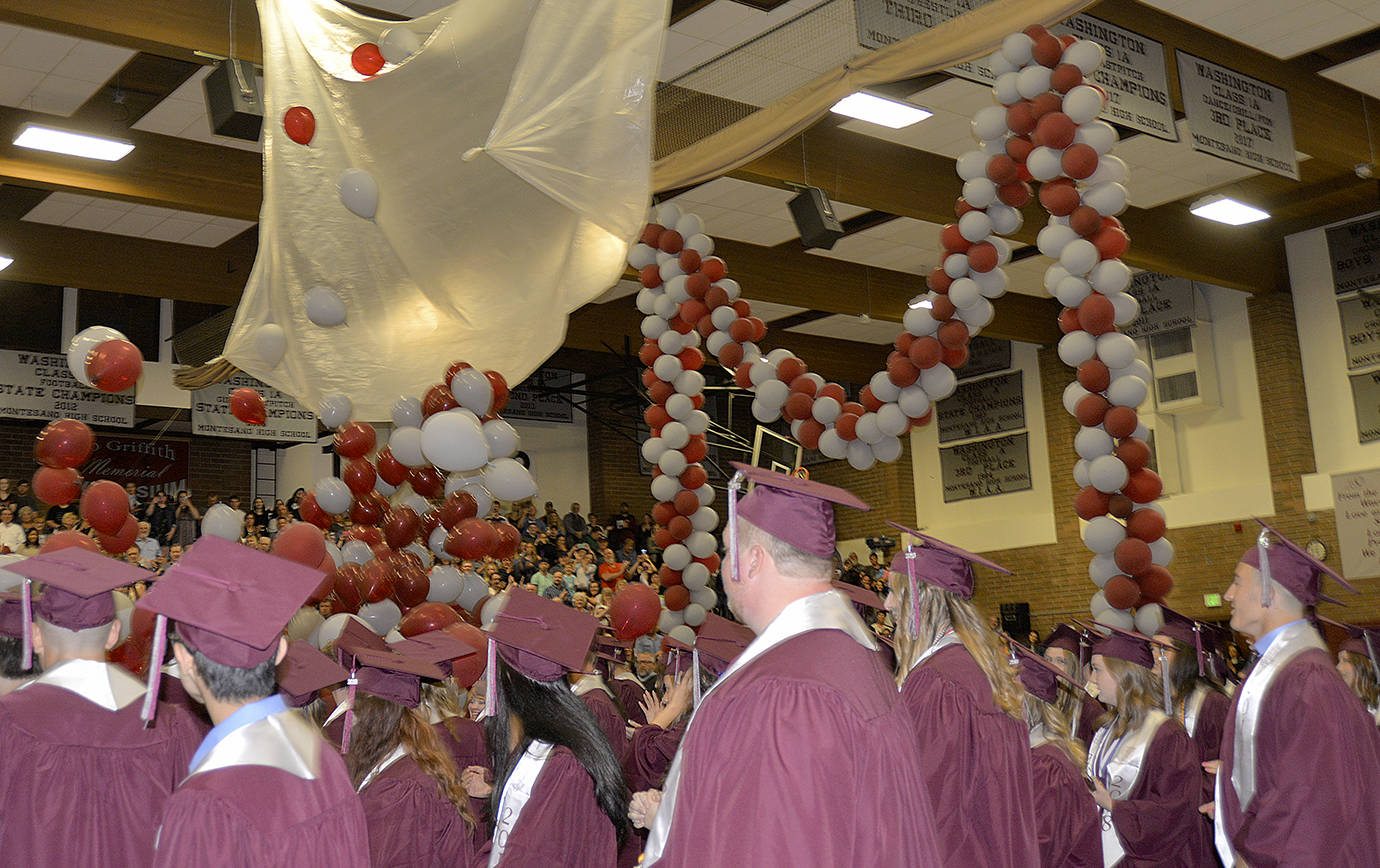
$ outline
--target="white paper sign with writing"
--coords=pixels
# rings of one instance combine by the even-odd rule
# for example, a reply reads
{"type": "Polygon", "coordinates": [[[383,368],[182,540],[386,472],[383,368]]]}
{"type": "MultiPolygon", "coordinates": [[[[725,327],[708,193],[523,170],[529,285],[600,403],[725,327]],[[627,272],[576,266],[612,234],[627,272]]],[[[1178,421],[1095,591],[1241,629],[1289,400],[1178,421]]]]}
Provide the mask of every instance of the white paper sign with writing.
{"type": "Polygon", "coordinates": [[[315,415],[296,401],[291,395],[268,386],[251,376],[240,373],[225,382],[194,392],[192,400],[192,420],[194,433],[215,436],[274,441],[316,442],[318,435],[315,415]],[[265,402],[267,418],[265,425],[250,425],[239,420],[231,413],[229,402],[231,393],[238,388],[253,388],[260,392],[265,402]]]}
{"type": "Polygon", "coordinates": [[[1342,574],[1349,579],[1380,577],[1380,469],[1332,475],[1336,526],[1341,552],[1342,574]]]}
{"type": "Polygon", "coordinates": [[[1264,171],[1299,180],[1299,173],[1286,92],[1282,89],[1179,50],[1176,54],[1180,85],[1187,123],[1194,149],[1264,171]]]}

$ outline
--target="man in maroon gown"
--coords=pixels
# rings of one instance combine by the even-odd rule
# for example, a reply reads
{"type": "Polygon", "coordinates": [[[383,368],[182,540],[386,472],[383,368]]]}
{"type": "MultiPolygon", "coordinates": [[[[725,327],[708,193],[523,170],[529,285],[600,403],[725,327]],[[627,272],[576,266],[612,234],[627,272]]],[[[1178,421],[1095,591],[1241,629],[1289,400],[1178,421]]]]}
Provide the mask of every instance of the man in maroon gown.
{"type": "Polygon", "coordinates": [[[1375,865],[1380,855],[1380,734],[1360,709],[1360,702],[1340,678],[1320,637],[1304,615],[1320,599],[1323,574],[1352,589],[1340,575],[1261,522],[1264,529],[1256,545],[1244,553],[1224,597],[1232,606],[1232,628],[1251,637],[1260,656],[1235,694],[1222,739],[1215,800],[1215,836],[1218,852],[1225,864],[1282,865],[1292,868],[1375,865]]]}
{"type": "Polygon", "coordinates": [[[915,735],[888,671],[882,666],[875,641],[846,598],[830,589],[831,561],[835,547],[833,503],[866,509],[866,503],[840,489],[736,464],[738,471],[730,485],[725,589],[733,610],[758,636],[703,698],[682,741],[653,821],[642,865],[711,867],[724,866],[939,866],[935,829],[915,749],[915,735]],[[758,485],[738,505],[737,490],[745,479],[758,485]]]}
{"type": "Polygon", "coordinates": [[[18,866],[80,866],[147,865],[152,859],[158,817],[200,740],[190,716],[176,707],[162,707],[156,728],[145,729],[140,714],[147,687],[120,667],[107,663],[104,652],[115,644],[119,633],[111,589],[150,577],[151,573],[93,552],[68,548],[7,566],[10,571],[47,583],[41,599],[33,606],[36,624],[22,626],[32,637],[43,673],[0,700],[0,863],[18,866]]]}
{"type": "Polygon", "coordinates": [[[368,866],[367,834],[362,807],[339,755],[327,747],[317,731],[276,692],[276,667],[288,650],[282,630],[323,577],[319,571],[209,535],[192,546],[137,604],[159,615],[154,645],[166,619],[177,622],[174,650],[188,694],[205,704],[214,725],[188,764],[189,773],[165,804],[153,865],[336,866],[368,866]]]}

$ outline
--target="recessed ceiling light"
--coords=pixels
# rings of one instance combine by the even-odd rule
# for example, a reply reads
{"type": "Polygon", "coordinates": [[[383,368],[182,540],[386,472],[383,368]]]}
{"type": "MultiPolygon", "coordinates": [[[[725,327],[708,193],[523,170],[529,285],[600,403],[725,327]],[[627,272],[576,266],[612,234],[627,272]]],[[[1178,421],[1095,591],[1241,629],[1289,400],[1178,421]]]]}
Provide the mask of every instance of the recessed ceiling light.
{"type": "Polygon", "coordinates": [[[895,129],[910,126],[932,116],[932,112],[911,104],[865,92],[858,91],[840,100],[831,108],[832,112],[895,129]]]}
{"type": "Polygon", "coordinates": [[[1222,195],[1210,195],[1195,201],[1190,208],[1191,213],[1202,218],[1230,225],[1242,225],[1270,218],[1269,213],[1222,195]]]}
{"type": "Polygon", "coordinates": [[[13,258],[11,257],[0,255],[0,271],[2,271],[14,262],[13,258]]]}
{"type": "Polygon", "coordinates": [[[134,149],[134,144],[128,141],[80,133],[34,124],[25,124],[13,141],[16,146],[106,161],[118,161],[134,149]]]}

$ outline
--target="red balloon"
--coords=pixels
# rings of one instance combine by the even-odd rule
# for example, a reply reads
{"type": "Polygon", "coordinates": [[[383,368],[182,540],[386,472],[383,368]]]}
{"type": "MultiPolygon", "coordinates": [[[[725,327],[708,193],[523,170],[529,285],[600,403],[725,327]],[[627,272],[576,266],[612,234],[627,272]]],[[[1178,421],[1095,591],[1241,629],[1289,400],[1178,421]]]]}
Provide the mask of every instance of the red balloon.
{"type": "Polygon", "coordinates": [[[339,429],[334,439],[336,453],[345,458],[356,459],[361,458],[374,449],[376,444],[376,431],[371,425],[361,422],[351,422],[339,429]]]}
{"type": "Polygon", "coordinates": [[[40,554],[70,548],[84,548],[91,551],[100,552],[96,540],[75,530],[60,530],[49,535],[42,544],[40,548],[40,554]]]}
{"type": "Polygon", "coordinates": [[[309,144],[314,137],[315,127],[315,118],[311,110],[303,106],[292,106],[285,112],[283,122],[285,131],[290,139],[298,144],[305,145],[309,144]]]}
{"type": "Polygon", "coordinates": [[[663,565],[659,571],[658,579],[663,588],[680,585],[682,584],[683,579],[680,571],[672,569],[671,567],[663,565]]]}
{"type": "Polygon", "coordinates": [[[126,515],[122,528],[115,534],[98,533],[98,540],[102,549],[107,553],[113,556],[121,556],[133,545],[138,533],[138,524],[133,515],[126,515]]]}
{"type": "Polygon", "coordinates": [[[688,464],[694,464],[703,460],[707,455],[707,444],[704,435],[692,435],[687,445],[681,450],[688,464]]]}
{"type": "Polygon", "coordinates": [[[1077,190],[1071,182],[1061,179],[1046,183],[1041,187],[1038,198],[1047,211],[1056,216],[1070,216],[1081,202],[1081,198],[1077,190]]]}
{"type": "Polygon", "coordinates": [[[835,430],[839,437],[846,441],[853,441],[856,437],[856,426],[861,414],[847,413],[843,413],[835,420],[835,430]]]}
{"type": "Polygon", "coordinates": [[[1068,147],[1073,143],[1076,126],[1066,113],[1059,111],[1054,111],[1042,116],[1037,123],[1035,130],[1032,136],[1032,142],[1038,146],[1046,146],[1057,150],[1061,150],[1068,147]]]}
{"type": "Polygon", "coordinates": [[[1166,568],[1160,565],[1152,565],[1138,580],[1141,592],[1144,596],[1162,599],[1168,595],[1173,587],[1172,576],[1166,568]]]}
{"type": "Polygon", "coordinates": [[[420,603],[410,609],[403,617],[398,628],[401,635],[408,638],[461,624],[463,619],[449,606],[441,602],[430,601],[420,603]]]}
{"type": "Polygon", "coordinates": [[[489,554],[498,541],[498,533],[490,522],[477,518],[469,518],[461,521],[446,537],[445,550],[453,556],[462,560],[477,560],[489,554]]]}
{"type": "Polygon", "coordinates": [[[360,45],[352,52],[351,61],[353,68],[363,76],[373,76],[383,68],[385,62],[378,45],[369,41],[360,45]]]}
{"type": "Polygon", "coordinates": [[[797,378],[802,376],[808,372],[808,367],[804,361],[794,357],[789,357],[781,361],[777,366],[776,377],[789,385],[797,378]]]}
{"type": "Polygon", "coordinates": [[[1109,503],[1109,513],[1114,516],[1124,520],[1130,516],[1134,507],[1134,503],[1124,495],[1120,493],[1116,493],[1111,496],[1109,503]]]}
{"type": "Polygon", "coordinates": [[[797,439],[806,449],[817,450],[820,437],[825,430],[825,426],[814,418],[810,418],[803,421],[798,431],[797,439]]]}
{"type": "Polygon", "coordinates": [[[335,571],[332,581],[332,593],[344,608],[352,612],[356,611],[363,603],[362,591],[363,569],[360,565],[353,563],[345,563],[335,571]]]}
{"type": "Polygon", "coordinates": [[[678,515],[671,520],[667,527],[672,537],[677,541],[684,541],[693,531],[693,527],[688,517],[682,515],[678,515]]]}
{"type": "Polygon", "coordinates": [[[375,525],[382,520],[385,510],[372,498],[365,496],[356,498],[352,504],[349,513],[351,521],[357,525],[375,525]]]}
{"type": "Polygon", "coordinates": [[[314,492],[308,491],[299,503],[298,512],[302,521],[321,529],[328,529],[332,523],[332,517],[321,508],[316,500],[314,492]]]}
{"type": "Polygon", "coordinates": [[[813,400],[809,395],[801,392],[792,392],[789,396],[783,409],[784,415],[791,419],[802,419],[809,418],[812,412],[813,400]]]}
{"type": "Polygon", "coordinates": [[[1127,438],[1133,435],[1139,423],[1137,411],[1133,408],[1117,406],[1109,409],[1104,420],[1104,427],[1108,434],[1117,439],[1127,438]]]}
{"type": "Polygon", "coordinates": [[[644,584],[633,582],[625,585],[614,594],[608,612],[608,621],[614,632],[615,638],[622,641],[628,641],[650,633],[656,628],[660,614],[660,600],[655,590],[644,584]]]}
{"type": "Polygon", "coordinates": [[[672,611],[681,611],[690,603],[690,591],[682,585],[674,585],[666,588],[664,593],[666,608],[672,611]]]}
{"type": "Polygon", "coordinates": [[[85,362],[85,370],[88,378],[96,389],[109,393],[121,392],[135,385],[142,372],[143,357],[139,349],[130,341],[117,339],[103,342],[89,352],[85,362]]]}
{"type": "Polygon", "coordinates": [[[362,566],[362,577],[358,585],[364,603],[376,603],[388,598],[392,592],[395,566],[382,558],[376,557],[362,566]]]}
{"type": "Polygon", "coordinates": [[[1041,65],[1052,68],[1058,64],[1063,52],[1063,46],[1057,38],[1047,32],[1031,37],[1034,41],[1033,52],[1034,59],[1041,65]]]}
{"type": "Polygon", "coordinates": [[[1123,255],[1129,247],[1129,237],[1124,230],[1114,227],[1105,227],[1097,231],[1091,239],[1098,250],[1100,259],[1104,260],[1117,258],[1123,255]]]}
{"type": "Polygon", "coordinates": [[[1122,493],[1138,504],[1150,503],[1160,497],[1163,487],[1162,480],[1156,472],[1145,466],[1131,473],[1127,482],[1122,489],[1122,493]]]}
{"type": "Polygon", "coordinates": [[[654,522],[659,525],[665,526],[678,513],[673,502],[669,501],[662,501],[653,506],[652,515],[654,522]]]}
{"type": "MultiPolygon", "coordinates": [[[[477,653],[467,655],[452,660],[452,677],[461,688],[469,689],[483,673],[487,662],[486,648],[487,644],[487,636],[477,627],[468,623],[461,622],[440,628],[446,633],[470,647],[475,649],[477,653]]],[[[482,602],[487,601],[487,596],[482,602]]]]}
{"type": "Polygon", "coordinates": [[[395,458],[387,446],[379,454],[376,461],[379,477],[390,485],[395,486],[401,485],[408,475],[409,469],[395,458]]]}
{"type": "Polygon", "coordinates": [[[383,537],[381,531],[376,527],[364,525],[356,525],[341,535],[341,544],[355,540],[362,541],[372,549],[376,549],[383,545],[383,537]]]}
{"type": "Polygon", "coordinates": [[[396,570],[393,580],[392,598],[403,611],[407,611],[425,601],[430,588],[430,579],[415,555],[404,552],[394,552],[393,555],[401,555],[396,564],[396,570]]]}
{"type": "Polygon", "coordinates": [[[1058,93],[1065,93],[1083,82],[1083,74],[1080,68],[1070,63],[1061,63],[1054,68],[1051,77],[1051,88],[1058,93]]]}
{"type": "Polygon", "coordinates": [[[421,519],[411,507],[403,506],[392,507],[382,524],[381,529],[385,541],[392,549],[400,549],[415,541],[421,528],[421,519]]]}
{"type": "Polygon", "coordinates": [[[984,241],[975,244],[968,250],[969,266],[974,271],[984,273],[991,271],[998,266],[999,255],[995,246],[989,242],[984,241]]]}
{"type": "Polygon", "coordinates": [[[37,437],[34,448],[35,460],[44,467],[59,468],[76,468],[88,459],[94,447],[94,434],[85,423],[72,419],[61,419],[48,423],[37,437]]]}
{"type": "Polygon", "coordinates": [[[932,368],[941,361],[943,348],[935,337],[927,336],[914,339],[909,346],[908,356],[913,365],[922,370],[932,368]]]}
{"type": "Polygon", "coordinates": [[[452,529],[460,522],[477,516],[477,502],[471,494],[465,491],[455,491],[443,501],[439,508],[441,523],[448,529],[452,529]]]}
{"type": "Polygon", "coordinates": [[[294,522],[279,530],[270,547],[270,553],[296,563],[311,567],[318,567],[325,557],[329,557],[323,536],[320,529],[306,522],[294,522]]]}
{"type": "MultiPolygon", "coordinates": [[[[904,388],[914,384],[919,377],[921,371],[910,360],[908,355],[903,355],[894,351],[888,358],[886,364],[887,376],[891,383],[900,388],[904,388]]],[[[955,323],[945,323],[940,330],[941,335],[945,334],[944,330],[955,323]]],[[[954,338],[956,333],[951,331],[947,333],[950,338],[954,338]]],[[[804,413],[797,418],[805,418],[804,413]]],[[[941,344],[945,343],[942,336],[941,344]]]]}
{"type": "Polygon", "coordinates": [[[1058,324],[1060,329],[1063,334],[1067,334],[1082,329],[1078,321],[1077,310],[1073,308],[1063,308],[1060,313],[1058,319],[1058,324]]]}
{"type": "Polygon", "coordinates": [[[1023,136],[1032,132],[1035,128],[1036,120],[1032,106],[1029,102],[1024,100],[1010,106],[1007,110],[1007,126],[1018,136],[1023,136]]]}
{"type": "Polygon", "coordinates": [[[1114,559],[1117,566],[1123,573],[1132,576],[1138,576],[1144,574],[1151,565],[1151,552],[1147,543],[1135,537],[1128,537],[1118,544],[1114,552],[1114,559]]]}
{"type": "Polygon", "coordinates": [[[372,463],[362,458],[357,458],[348,462],[342,472],[342,479],[353,494],[358,497],[374,490],[378,475],[372,463]]]}
{"type": "Polygon", "coordinates": [[[101,480],[91,484],[81,496],[80,507],[81,517],[100,533],[114,535],[121,530],[129,513],[129,499],[123,488],[119,484],[109,480],[101,480]]]}
{"type": "MultiPolygon", "coordinates": [[[[957,320],[952,320],[942,324],[937,331],[937,337],[942,346],[948,349],[955,349],[961,347],[965,347],[970,339],[970,331],[964,322],[957,320]]],[[[901,384],[893,378],[893,382],[899,386],[910,385],[910,383],[901,384]]]]}
{"type": "Polygon", "coordinates": [[[1091,392],[1102,392],[1110,385],[1110,372],[1106,365],[1098,359],[1094,358],[1083,362],[1077,367],[1077,380],[1081,386],[1091,392]]]}
{"type": "Polygon", "coordinates": [[[703,558],[695,558],[694,561],[707,567],[711,574],[717,574],[721,566],[720,557],[717,553],[712,553],[708,556],[703,558]]]}
{"type": "Polygon", "coordinates": [[[1121,440],[1116,448],[1115,453],[1120,460],[1127,466],[1128,470],[1133,474],[1146,466],[1151,456],[1149,446],[1144,441],[1134,437],[1129,437],[1121,440]]]}
{"type": "Polygon", "coordinates": [[[1069,217],[1069,227],[1082,236],[1087,237],[1092,235],[1102,228],[1102,215],[1089,205],[1080,205],[1069,217]]]}
{"type": "Polygon", "coordinates": [[[986,167],[986,176],[999,186],[1005,184],[1012,183],[1018,180],[1018,171],[1016,161],[1007,154],[1003,153],[991,157],[988,161],[986,167]]]}
{"type": "Polygon", "coordinates": [[[691,248],[684,248],[680,251],[678,262],[682,271],[688,274],[692,274],[699,269],[701,262],[701,256],[698,251],[691,248]]]}
{"type": "Polygon", "coordinates": [[[1021,208],[1030,202],[1033,196],[1031,188],[1024,180],[1016,183],[1001,186],[998,190],[998,197],[1002,203],[1012,207],[1021,208]]]}
{"type": "Polygon", "coordinates": [[[1108,514],[1110,495],[1104,493],[1091,486],[1086,486],[1079,491],[1075,498],[1075,510],[1080,519],[1088,520],[1108,514]]]}
{"type": "Polygon", "coordinates": [[[1148,543],[1155,542],[1163,536],[1166,528],[1165,518],[1153,509],[1142,509],[1131,512],[1127,522],[1127,534],[1148,543]]]}
{"type": "Polygon", "coordinates": [[[485,370],[484,375],[489,380],[493,393],[493,399],[490,411],[491,415],[497,416],[506,406],[510,396],[510,389],[504,376],[499,372],[492,370],[485,370]]]}
{"type": "Polygon", "coordinates": [[[654,534],[654,539],[657,547],[663,550],[672,544],[676,541],[669,529],[663,527],[656,530],[654,534]]]}
{"type": "Polygon", "coordinates": [[[1103,396],[1099,394],[1089,394],[1080,399],[1075,408],[1075,416],[1081,425],[1085,427],[1094,427],[1102,423],[1106,413],[1110,406],[1110,402],[1103,396]]]}
{"type": "Polygon", "coordinates": [[[428,465],[423,467],[410,469],[407,475],[408,480],[415,492],[425,498],[437,498],[443,494],[445,483],[445,474],[433,466],[428,465]]]}
{"type": "Polygon", "coordinates": [[[1072,145],[1063,151],[1061,162],[1062,169],[1068,177],[1081,180],[1088,177],[1096,170],[1098,163],[1098,156],[1096,150],[1088,144],[1081,143],[1072,145]]]}
{"type": "Polygon", "coordinates": [[[513,557],[517,552],[521,539],[520,533],[516,527],[504,521],[493,521],[492,525],[496,535],[496,541],[491,552],[491,556],[500,560],[513,557]]]}
{"type": "Polygon", "coordinates": [[[675,508],[678,513],[685,516],[693,515],[700,507],[700,503],[698,497],[694,491],[688,490],[682,490],[675,495],[674,504],[675,508]]]}
{"type": "Polygon", "coordinates": [[[1125,609],[1137,605],[1140,601],[1142,594],[1142,590],[1133,579],[1124,575],[1115,575],[1103,586],[1103,592],[1108,604],[1117,609],[1125,609]]]}
{"type": "Polygon", "coordinates": [[[1093,292],[1078,306],[1078,319],[1082,329],[1096,336],[1112,331],[1114,327],[1114,307],[1110,299],[1099,293],[1093,292]]]}
{"type": "Polygon", "coordinates": [[[701,465],[697,464],[691,464],[681,473],[680,480],[682,486],[692,492],[706,484],[708,480],[707,473],[701,465]]]}
{"type": "Polygon", "coordinates": [[[422,406],[424,417],[429,417],[437,413],[456,408],[460,406],[447,385],[443,384],[436,384],[427,390],[423,398],[422,406]]]}
{"type": "Polygon", "coordinates": [[[81,477],[74,468],[64,468],[42,467],[34,475],[32,488],[36,496],[42,501],[51,505],[67,505],[81,495],[81,477]]]}
{"type": "Polygon", "coordinates": [[[263,425],[266,421],[266,407],[262,396],[257,390],[250,388],[240,388],[233,391],[230,397],[230,408],[233,415],[242,422],[253,425],[263,425]]]}

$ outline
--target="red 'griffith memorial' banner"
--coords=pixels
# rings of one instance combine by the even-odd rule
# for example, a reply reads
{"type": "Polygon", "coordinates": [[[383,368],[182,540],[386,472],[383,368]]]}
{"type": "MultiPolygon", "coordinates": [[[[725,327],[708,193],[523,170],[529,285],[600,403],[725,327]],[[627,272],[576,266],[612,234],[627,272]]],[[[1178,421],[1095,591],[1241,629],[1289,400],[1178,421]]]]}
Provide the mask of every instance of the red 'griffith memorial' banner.
{"type": "Polygon", "coordinates": [[[142,499],[159,490],[172,492],[186,487],[188,475],[190,444],[184,440],[113,436],[97,435],[92,457],[81,467],[83,476],[89,480],[111,480],[123,485],[132,482],[138,487],[138,496],[142,499]]]}

